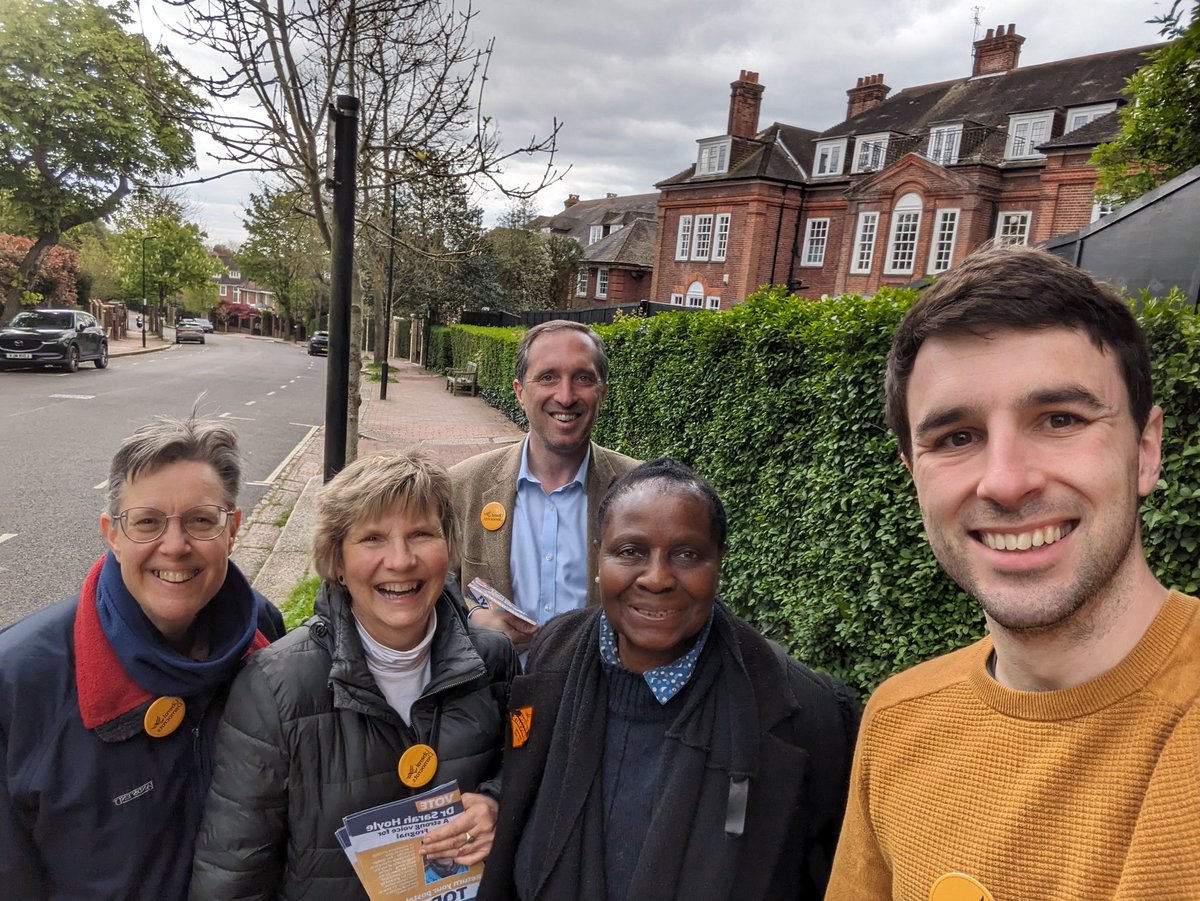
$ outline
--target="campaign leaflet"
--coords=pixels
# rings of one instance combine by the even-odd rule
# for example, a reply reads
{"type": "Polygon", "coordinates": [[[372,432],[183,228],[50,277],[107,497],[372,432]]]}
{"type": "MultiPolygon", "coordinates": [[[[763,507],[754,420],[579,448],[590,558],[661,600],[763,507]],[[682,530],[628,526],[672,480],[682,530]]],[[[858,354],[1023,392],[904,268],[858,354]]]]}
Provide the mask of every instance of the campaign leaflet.
{"type": "Polygon", "coordinates": [[[509,613],[528,624],[536,626],[538,623],[514,603],[497,590],[484,579],[476,577],[466,586],[469,592],[483,607],[497,607],[509,613]]]}
{"type": "Polygon", "coordinates": [[[349,815],[343,819],[344,828],[337,830],[336,837],[351,863],[371,901],[467,901],[475,898],[483,872],[483,863],[466,867],[449,860],[424,859],[420,852],[421,839],[428,831],[462,812],[463,808],[458,783],[454,780],[417,795],[349,815]]]}

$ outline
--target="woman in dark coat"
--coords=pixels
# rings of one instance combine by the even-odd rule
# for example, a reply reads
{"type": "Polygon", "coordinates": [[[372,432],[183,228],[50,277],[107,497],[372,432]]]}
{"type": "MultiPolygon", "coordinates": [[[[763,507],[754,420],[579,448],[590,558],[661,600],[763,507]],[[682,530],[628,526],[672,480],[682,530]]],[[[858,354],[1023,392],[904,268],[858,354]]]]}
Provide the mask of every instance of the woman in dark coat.
{"type": "Polygon", "coordinates": [[[858,710],[843,686],[800,665],[715,600],[727,540],[724,509],[712,489],[685,465],[662,459],[635,468],[613,485],[599,510],[599,577],[602,607],[565,614],[543,628],[531,650],[527,674],[513,681],[500,822],[479,898],[530,901],[661,901],[665,899],[821,899],[843,813],[858,710]]]}
{"type": "Polygon", "coordinates": [[[255,660],[234,684],[217,738],[213,781],[197,846],[190,897],[197,899],[355,899],[367,897],[334,836],[344,816],[457,779],[465,807],[461,816],[429,833],[421,849],[424,857],[470,866],[487,858],[494,836],[504,715],[509,685],[517,670],[516,654],[503,634],[473,628],[445,581],[456,534],[446,469],[418,454],[362,458],[344,469],[322,490],[314,546],[315,567],[323,579],[313,618],[255,660]],[[436,770],[418,784],[403,784],[397,767],[404,752],[420,743],[436,751],[436,770]]]}

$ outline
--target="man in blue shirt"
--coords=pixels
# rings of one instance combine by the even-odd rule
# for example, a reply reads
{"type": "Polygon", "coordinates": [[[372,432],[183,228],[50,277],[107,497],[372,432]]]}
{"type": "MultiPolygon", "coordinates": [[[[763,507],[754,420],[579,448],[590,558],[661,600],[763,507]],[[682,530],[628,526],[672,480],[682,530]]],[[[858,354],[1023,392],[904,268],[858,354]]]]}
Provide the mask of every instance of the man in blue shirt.
{"type": "Polygon", "coordinates": [[[519,653],[525,652],[538,627],[556,615],[598,601],[594,547],[596,510],[609,485],[639,462],[590,442],[593,424],[607,392],[608,362],[601,339],[585,324],[555,319],[527,330],[518,349],[514,389],[530,424],[524,442],[473,457],[453,467],[454,503],[463,533],[459,571],[464,588],[474,577],[482,577],[538,623],[536,627],[497,607],[479,607],[468,599],[471,618],[479,625],[507,633],[519,653]]]}

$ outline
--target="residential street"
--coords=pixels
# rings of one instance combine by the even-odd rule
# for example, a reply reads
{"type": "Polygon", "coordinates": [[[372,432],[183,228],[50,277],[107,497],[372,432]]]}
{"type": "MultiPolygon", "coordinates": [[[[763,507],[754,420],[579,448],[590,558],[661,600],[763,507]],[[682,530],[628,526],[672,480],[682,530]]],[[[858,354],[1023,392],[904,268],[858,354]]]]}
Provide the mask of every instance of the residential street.
{"type": "Polygon", "coordinates": [[[202,413],[234,421],[241,439],[245,479],[240,502],[247,515],[267,492],[281,465],[324,416],[325,357],[309,357],[302,346],[237,335],[209,335],[204,345],[171,346],[161,352],[113,357],[108,370],[98,370],[88,363],[72,374],[48,370],[0,371],[0,453],[5,461],[0,506],[0,627],[77,591],[88,569],[105,548],[98,526],[109,462],[121,439],[156,415],[186,416],[203,391],[202,413]]]}

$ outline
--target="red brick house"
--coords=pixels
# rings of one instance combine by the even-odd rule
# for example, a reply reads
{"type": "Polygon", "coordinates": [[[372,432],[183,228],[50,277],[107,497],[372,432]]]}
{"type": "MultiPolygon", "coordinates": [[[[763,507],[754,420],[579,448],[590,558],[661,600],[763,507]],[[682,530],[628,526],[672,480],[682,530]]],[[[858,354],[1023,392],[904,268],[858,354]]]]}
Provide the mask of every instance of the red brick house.
{"type": "Polygon", "coordinates": [[[568,297],[561,298],[566,308],[579,308],[635,302],[649,298],[651,276],[657,247],[655,220],[659,194],[649,194],[620,196],[610,192],[603,198],[582,201],[577,195],[570,195],[560,213],[536,218],[528,227],[550,234],[573,238],[582,248],[582,263],[568,297]]]}
{"type": "Polygon", "coordinates": [[[865,76],[850,91],[846,120],[820,134],[776,123],[759,132],[757,123],[762,90],[756,73],[744,71],[732,85],[728,134],[700,140],[697,163],[659,184],[659,242],[651,300],[724,309],[766,284],[787,284],[800,295],[812,298],[846,292],[870,293],[885,285],[902,285],[945,270],[989,238],[1035,244],[1086,225],[1102,212],[1095,198],[1095,170],[1087,162],[1095,146],[1115,136],[1123,86],[1153,47],[1141,47],[1019,68],[1022,38],[1012,25],[991,29],[975,44],[972,76],[909,88],[891,96],[882,74],[865,76]]]}

